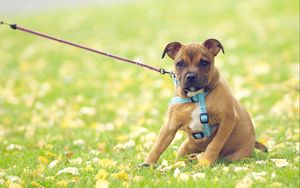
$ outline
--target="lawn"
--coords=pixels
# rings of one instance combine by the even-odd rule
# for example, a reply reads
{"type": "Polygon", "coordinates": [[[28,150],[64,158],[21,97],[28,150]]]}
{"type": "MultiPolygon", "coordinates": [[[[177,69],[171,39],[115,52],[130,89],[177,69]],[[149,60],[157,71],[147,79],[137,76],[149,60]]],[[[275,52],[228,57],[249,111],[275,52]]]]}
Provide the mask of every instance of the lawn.
{"type": "Polygon", "coordinates": [[[185,158],[175,159],[177,149],[186,136],[179,132],[172,144],[161,157],[156,168],[138,168],[149,151],[166,116],[168,102],[174,93],[174,87],[169,77],[71,47],[12,30],[4,26],[0,27],[0,187],[96,187],[163,187],[299,187],[299,132],[299,1],[293,0],[284,2],[279,0],[254,1],[214,0],[207,2],[194,0],[188,1],[149,1],[140,2],[136,1],[94,7],[40,12],[25,16],[20,15],[8,18],[4,14],[0,18],[8,22],[16,22],[22,26],[132,59],[137,59],[152,66],[161,67],[171,70],[173,66],[170,59],[161,60],[161,54],[166,44],[172,41],[179,41],[183,43],[200,42],[212,37],[221,40],[226,52],[217,56],[216,64],[238,98],[251,114],[256,126],[256,138],[269,147],[270,153],[254,152],[252,157],[237,162],[229,163],[220,161],[207,168],[197,168],[185,158]]]}

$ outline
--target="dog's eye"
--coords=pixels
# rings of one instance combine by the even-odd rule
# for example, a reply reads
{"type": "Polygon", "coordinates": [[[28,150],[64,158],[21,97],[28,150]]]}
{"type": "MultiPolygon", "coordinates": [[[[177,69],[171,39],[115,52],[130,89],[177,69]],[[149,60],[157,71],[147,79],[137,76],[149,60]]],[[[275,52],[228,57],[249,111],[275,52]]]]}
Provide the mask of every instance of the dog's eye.
{"type": "Polygon", "coordinates": [[[181,68],[185,66],[185,63],[183,61],[179,61],[176,65],[176,67],[181,68]]]}
{"type": "Polygon", "coordinates": [[[205,67],[209,65],[209,62],[205,60],[200,60],[200,64],[199,62],[200,66],[205,67]]]}

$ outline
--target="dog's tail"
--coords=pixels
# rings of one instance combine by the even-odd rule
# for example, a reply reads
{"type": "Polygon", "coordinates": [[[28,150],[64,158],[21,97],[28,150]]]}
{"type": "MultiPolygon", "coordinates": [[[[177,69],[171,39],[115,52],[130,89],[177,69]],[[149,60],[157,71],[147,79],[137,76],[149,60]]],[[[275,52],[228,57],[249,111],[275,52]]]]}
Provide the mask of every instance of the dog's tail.
{"type": "Polygon", "coordinates": [[[266,152],[267,153],[268,152],[268,148],[263,144],[257,141],[255,143],[255,148],[262,151],[262,152],[266,152]]]}

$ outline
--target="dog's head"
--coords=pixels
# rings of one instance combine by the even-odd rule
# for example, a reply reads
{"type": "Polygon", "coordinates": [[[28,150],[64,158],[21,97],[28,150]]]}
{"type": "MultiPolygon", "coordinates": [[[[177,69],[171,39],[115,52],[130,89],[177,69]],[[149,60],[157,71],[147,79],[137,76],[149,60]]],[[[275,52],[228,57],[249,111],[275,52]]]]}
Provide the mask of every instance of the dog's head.
{"type": "Polygon", "coordinates": [[[219,78],[217,71],[215,71],[214,61],[214,57],[218,54],[221,49],[224,54],[224,49],[222,45],[218,40],[214,39],[209,39],[202,43],[203,44],[197,43],[184,45],[178,42],[172,42],[167,45],[163,53],[162,57],[163,59],[166,53],[170,58],[174,60],[175,66],[175,74],[180,83],[178,88],[181,95],[190,97],[194,95],[199,92],[203,92],[205,89],[209,89],[212,83],[211,82],[216,80],[216,76],[219,78]]]}

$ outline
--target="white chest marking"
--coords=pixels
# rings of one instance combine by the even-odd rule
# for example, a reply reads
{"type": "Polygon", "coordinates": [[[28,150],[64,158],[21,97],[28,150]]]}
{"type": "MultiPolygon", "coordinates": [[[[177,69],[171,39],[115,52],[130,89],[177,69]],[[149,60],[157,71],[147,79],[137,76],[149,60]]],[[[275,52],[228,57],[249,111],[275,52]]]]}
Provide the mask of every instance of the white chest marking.
{"type": "Polygon", "coordinates": [[[199,114],[200,116],[200,109],[199,104],[197,104],[191,115],[192,121],[190,123],[189,128],[190,128],[192,132],[198,132],[202,131],[202,123],[201,125],[199,114]]]}

